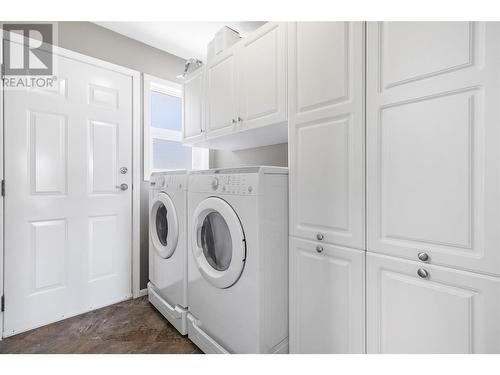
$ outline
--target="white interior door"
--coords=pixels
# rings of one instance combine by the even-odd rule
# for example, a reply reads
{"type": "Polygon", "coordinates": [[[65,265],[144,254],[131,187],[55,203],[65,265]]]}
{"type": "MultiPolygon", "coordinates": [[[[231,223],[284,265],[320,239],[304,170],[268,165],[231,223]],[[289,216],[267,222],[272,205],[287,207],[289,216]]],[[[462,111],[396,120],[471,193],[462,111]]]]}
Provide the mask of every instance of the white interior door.
{"type": "Polygon", "coordinates": [[[131,208],[132,156],[132,77],[62,56],[58,56],[58,79],[54,89],[5,91],[5,175],[6,185],[5,208],[5,297],[4,337],[128,298],[131,294],[131,208]],[[129,188],[123,191],[116,187],[126,183],[129,188]],[[128,173],[120,173],[120,167],[127,167],[128,173]]]}
{"type": "Polygon", "coordinates": [[[500,59],[500,24],[493,22],[486,23],[464,22],[390,22],[368,24],[367,37],[367,242],[367,250],[416,260],[419,252],[427,253],[431,263],[500,275],[500,125],[500,71],[497,64],[500,59]]]}

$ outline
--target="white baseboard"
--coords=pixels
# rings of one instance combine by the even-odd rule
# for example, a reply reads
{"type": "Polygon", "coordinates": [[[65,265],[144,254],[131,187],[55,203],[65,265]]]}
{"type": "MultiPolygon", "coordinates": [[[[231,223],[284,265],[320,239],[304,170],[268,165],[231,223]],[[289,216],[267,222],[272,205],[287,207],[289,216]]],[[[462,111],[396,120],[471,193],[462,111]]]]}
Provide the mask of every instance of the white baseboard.
{"type": "Polygon", "coordinates": [[[136,298],[142,297],[148,295],[148,290],[146,287],[145,289],[141,289],[139,292],[137,297],[136,298]]]}

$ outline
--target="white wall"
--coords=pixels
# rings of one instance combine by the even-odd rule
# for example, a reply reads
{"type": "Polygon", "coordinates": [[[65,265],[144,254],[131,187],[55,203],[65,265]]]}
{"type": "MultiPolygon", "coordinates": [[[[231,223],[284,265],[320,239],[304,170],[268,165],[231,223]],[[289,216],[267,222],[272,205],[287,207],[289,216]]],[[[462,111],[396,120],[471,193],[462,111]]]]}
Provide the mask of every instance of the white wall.
{"type": "MultiPolygon", "coordinates": [[[[178,82],[176,76],[183,72],[185,61],[179,57],[149,46],[89,22],[58,22],[58,43],[61,47],[78,52],[165,79],[178,82]]],[[[148,182],[142,181],[141,186],[141,252],[140,283],[141,289],[146,287],[148,279],[148,249],[149,243],[148,212],[149,186],[148,182]]],[[[143,177],[142,164],[142,159],[140,176],[143,177]]],[[[141,148],[141,159],[143,152],[141,148]]]]}

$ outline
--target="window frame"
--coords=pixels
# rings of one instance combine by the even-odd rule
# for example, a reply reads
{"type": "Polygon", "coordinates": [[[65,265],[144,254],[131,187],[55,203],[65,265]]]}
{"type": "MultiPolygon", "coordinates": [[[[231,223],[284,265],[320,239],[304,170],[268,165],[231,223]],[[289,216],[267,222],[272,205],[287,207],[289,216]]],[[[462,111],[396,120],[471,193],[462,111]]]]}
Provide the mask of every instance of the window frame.
{"type": "MultiPolygon", "coordinates": [[[[152,172],[165,171],[164,169],[155,169],[153,165],[153,139],[158,139],[178,142],[182,142],[182,127],[179,131],[157,128],[151,126],[151,92],[154,91],[163,94],[181,98],[182,116],[181,124],[183,127],[184,115],[183,110],[184,106],[182,85],[178,83],[166,80],[143,73],[143,161],[144,181],[149,181],[152,172]]],[[[209,150],[192,148],[192,169],[204,169],[208,168],[209,154],[209,150]]]]}

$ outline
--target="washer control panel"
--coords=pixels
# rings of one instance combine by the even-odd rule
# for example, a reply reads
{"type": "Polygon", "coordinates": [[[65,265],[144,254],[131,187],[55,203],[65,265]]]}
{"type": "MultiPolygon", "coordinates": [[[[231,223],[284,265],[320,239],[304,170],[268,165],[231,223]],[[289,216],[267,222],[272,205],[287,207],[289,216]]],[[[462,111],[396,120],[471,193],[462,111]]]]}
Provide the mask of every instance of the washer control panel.
{"type": "Polygon", "coordinates": [[[150,187],[156,189],[167,189],[174,190],[172,189],[178,190],[177,189],[181,190],[186,188],[187,184],[187,175],[180,175],[171,174],[173,175],[165,174],[152,174],[150,181],[150,187]]]}
{"type": "Polygon", "coordinates": [[[243,195],[257,195],[258,175],[256,174],[215,174],[213,175],[198,175],[192,176],[190,191],[209,192],[220,194],[243,195]]]}

